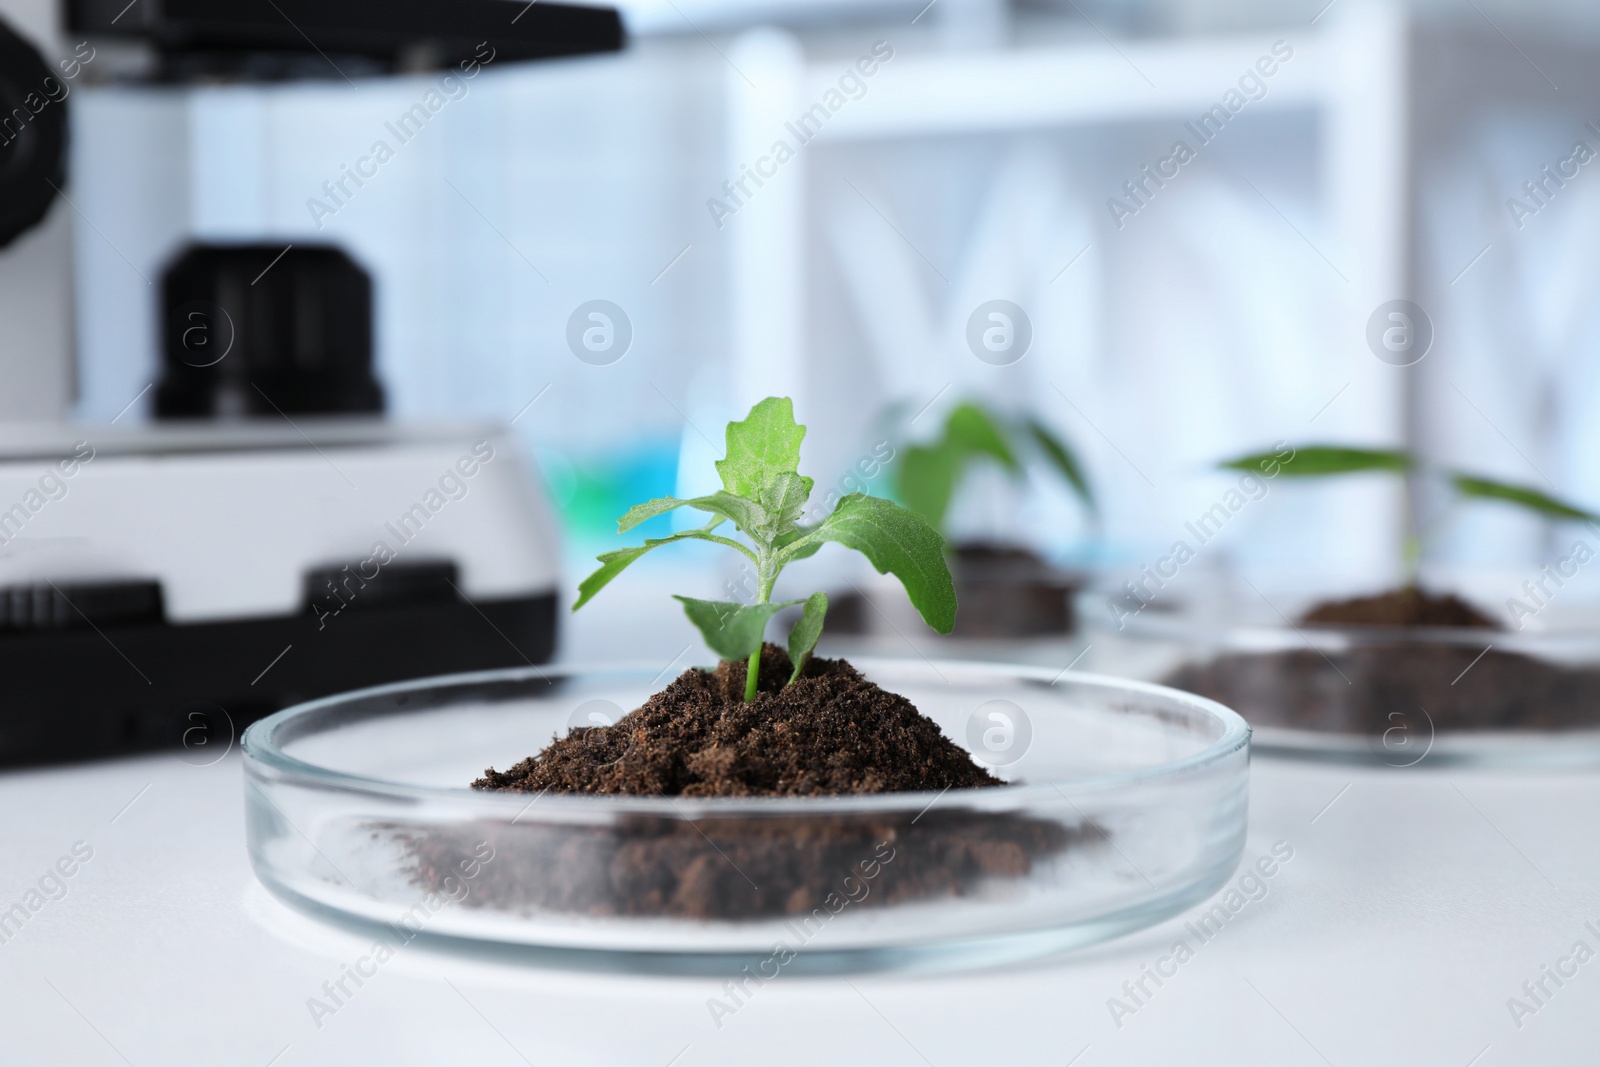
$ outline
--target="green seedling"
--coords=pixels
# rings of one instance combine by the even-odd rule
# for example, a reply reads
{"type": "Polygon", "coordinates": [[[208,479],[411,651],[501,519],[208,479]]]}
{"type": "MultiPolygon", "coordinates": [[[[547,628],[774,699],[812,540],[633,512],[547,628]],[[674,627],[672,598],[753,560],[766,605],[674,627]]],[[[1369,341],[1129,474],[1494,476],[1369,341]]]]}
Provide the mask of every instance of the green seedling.
{"type": "Polygon", "coordinates": [[[1012,477],[1024,477],[1027,467],[1025,460],[1031,453],[1066,482],[1092,517],[1096,512],[1096,502],[1081,465],[1069,446],[1036,419],[1006,420],[969,401],[958,405],[948,416],[941,437],[929,444],[905,448],[898,470],[896,493],[904,503],[942,533],[950,503],[961,480],[974,462],[995,461],[1012,477]]]}
{"type": "MultiPolygon", "coordinates": [[[[1591,522],[1600,521],[1600,516],[1530,487],[1497,480],[1458,470],[1431,467],[1404,450],[1382,450],[1316,445],[1243,456],[1219,464],[1222,468],[1294,477],[1321,477],[1370,472],[1384,472],[1399,475],[1410,481],[1424,476],[1443,480],[1457,498],[1506,503],[1547,518],[1591,522]],[[1283,459],[1284,450],[1289,452],[1289,459],[1283,459]]],[[[1408,576],[1414,577],[1421,554],[1421,538],[1408,533],[1404,553],[1408,576]]]]}
{"type": "Polygon", "coordinates": [[[918,515],[887,500],[858,493],[843,497],[829,516],[809,527],[798,523],[814,482],[797,471],[805,427],[795,423],[790,398],[769,397],[754,406],[745,420],[727,425],[725,458],[715,464],[724,488],[710,495],[688,499],[664,496],[633,507],[617,522],[620,534],[655,516],[686,506],[712,516],[704,526],[597,556],[600,566],[580,583],[575,612],[634,561],[661,545],[692,539],[714,542],[743,554],[756,569],[758,598],[753,605],[676,596],[710,648],[725,660],[748,660],[745,701],[755,700],[761,647],[768,622],[782,609],[804,604],[801,615],[788,636],[788,651],[795,668],[789,684],[798,678],[822,631],[828,603],[825,593],[817,592],[802,600],[771,602],[771,592],[780,572],[789,564],[813,555],[828,541],[862,552],[879,572],[895,574],[926,623],[941,634],[952,631],[957,604],[939,533],[918,515]],[[730,521],[745,542],[713,532],[730,521]]]}

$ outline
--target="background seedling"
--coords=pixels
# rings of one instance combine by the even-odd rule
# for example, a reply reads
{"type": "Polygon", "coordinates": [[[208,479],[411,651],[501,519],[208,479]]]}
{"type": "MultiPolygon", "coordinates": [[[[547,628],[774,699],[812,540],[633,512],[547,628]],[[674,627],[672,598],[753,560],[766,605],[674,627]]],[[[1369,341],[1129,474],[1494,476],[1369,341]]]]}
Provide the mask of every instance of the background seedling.
{"type": "Polygon", "coordinates": [[[725,458],[715,464],[724,488],[710,495],[687,499],[664,496],[633,507],[618,521],[619,534],[668,511],[686,506],[712,515],[704,526],[597,556],[600,566],[580,583],[575,612],[634,561],[661,545],[692,539],[721,544],[744,555],[757,569],[757,600],[753,605],[676,596],[710,648],[725,660],[748,659],[745,701],[755,700],[761,647],[767,623],[782,609],[803,603],[802,615],[789,634],[788,649],[794,668],[789,684],[798,678],[822,631],[828,602],[821,591],[802,600],[771,602],[772,588],[786,565],[811,556],[830,540],[862,553],[880,573],[894,573],[926,623],[940,633],[949,633],[955,624],[956,598],[939,533],[918,515],[887,500],[858,493],[843,497],[829,516],[809,527],[798,523],[814,481],[798,473],[799,454],[806,427],[796,424],[790,398],[769,397],[753,407],[745,420],[727,425],[725,458]],[[745,542],[713,532],[730,521],[745,542]]]}
{"type": "MultiPolygon", "coordinates": [[[[1323,445],[1306,445],[1287,450],[1291,458],[1283,459],[1284,449],[1242,456],[1218,464],[1225,469],[1309,478],[1368,472],[1387,472],[1407,478],[1408,488],[1419,478],[1441,479],[1456,497],[1469,500],[1489,500],[1509,504],[1547,518],[1593,522],[1600,521],[1600,516],[1530,487],[1506,482],[1463,471],[1429,466],[1406,451],[1365,449],[1323,445]]],[[[1408,532],[1403,549],[1408,585],[1413,584],[1422,549],[1421,536],[1408,532]]]]}
{"type": "Polygon", "coordinates": [[[975,462],[997,461],[1013,478],[1024,477],[1029,456],[1038,460],[1064,480],[1092,518],[1096,515],[1096,502],[1080,462],[1067,444],[1036,419],[1008,420],[970,401],[958,405],[948,416],[940,438],[928,444],[906,447],[897,469],[896,494],[905,504],[943,534],[949,505],[961,480],[975,462]]]}

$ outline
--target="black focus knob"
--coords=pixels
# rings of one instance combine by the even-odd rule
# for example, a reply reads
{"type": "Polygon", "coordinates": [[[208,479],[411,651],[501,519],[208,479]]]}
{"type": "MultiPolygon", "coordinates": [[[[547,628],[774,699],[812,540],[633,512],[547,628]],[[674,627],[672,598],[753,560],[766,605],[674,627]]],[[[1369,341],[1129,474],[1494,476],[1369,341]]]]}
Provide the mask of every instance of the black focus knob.
{"type": "Polygon", "coordinates": [[[156,391],[155,415],[163,419],[289,414],[375,413],[384,410],[383,392],[372,371],[372,281],[365,270],[338,247],[276,244],[198,245],[187,248],[166,271],[162,282],[163,375],[156,391]]]}
{"type": "Polygon", "coordinates": [[[45,62],[38,51],[0,18],[0,247],[4,247],[43,219],[59,189],[64,185],[64,155],[67,125],[67,85],[45,62]]]}

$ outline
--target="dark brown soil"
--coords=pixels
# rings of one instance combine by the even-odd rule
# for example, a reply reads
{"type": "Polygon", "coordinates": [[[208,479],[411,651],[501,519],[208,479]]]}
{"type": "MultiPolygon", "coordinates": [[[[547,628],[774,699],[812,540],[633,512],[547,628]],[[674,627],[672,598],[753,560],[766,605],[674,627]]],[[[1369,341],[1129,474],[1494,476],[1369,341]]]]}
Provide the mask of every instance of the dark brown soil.
{"type": "Polygon", "coordinates": [[[743,703],[745,664],[722,663],[714,672],[690,670],[612,727],[580,728],[505,772],[487,771],[474,788],[531,793],[529,807],[513,822],[483,822],[402,835],[416,862],[417,884],[435,891],[488,843],[495,854],[472,882],[462,905],[516,912],[740,920],[793,917],[797,931],[811,931],[842,911],[961,896],[1024,878],[1039,863],[1078,843],[1099,843],[1100,831],[1007,811],[975,810],[950,791],[919,812],[706,816],[690,821],[640,812],[590,820],[540,818],[539,801],[544,792],[682,797],[813,797],[912,790],[937,791],[1003,786],[901,696],[881,690],[847,663],[813,658],[799,681],[785,689],[791,669],[786,653],[771,644],[764,648],[757,701],[743,703]]]}
{"type": "Polygon", "coordinates": [[[1027,548],[983,542],[968,542],[955,546],[950,564],[960,606],[953,634],[958,637],[1005,638],[1068,634],[1074,630],[1073,596],[1083,584],[1078,576],[1058,569],[1027,548]]]}
{"type": "Polygon", "coordinates": [[[1235,709],[1253,724],[1424,741],[1436,732],[1498,729],[1561,730],[1600,727],[1600,671],[1571,667],[1493,648],[1499,625],[1465,601],[1409,588],[1381,595],[1318,605],[1302,617],[1303,624],[1390,627],[1456,627],[1483,631],[1481,646],[1450,646],[1416,641],[1322,653],[1310,648],[1284,652],[1226,655],[1204,663],[1187,664],[1163,679],[1164,684],[1210,697],[1235,709]]]}
{"type": "Polygon", "coordinates": [[[1023,878],[1040,862],[1074,845],[1099,846],[1099,831],[1020,815],[964,809],[948,797],[923,814],[699,818],[692,822],[649,815],[626,815],[611,823],[541,822],[536,804],[519,822],[469,824],[408,837],[419,885],[434,890],[488,841],[495,855],[471,884],[462,905],[506,911],[737,921],[801,916],[963,896],[1023,878]]]}
{"type": "Polygon", "coordinates": [[[1253,724],[1349,733],[1384,734],[1397,726],[1425,737],[1431,732],[1497,729],[1562,730],[1600,727],[1600,671],[1564,667],[1520,654],[1478,649],[1411,644],[1384,648],[1366,648],[1324,656],[1313,650],[1223,656],[1206,663],[1185,665],[1164,679],[1164,684],[1213,698],[1233,708],[1253,724]]]}
{"type": "Polygon", "coordinates": [[[844,661],[811,657],[800,679],[786,686],[793,667],[785,651],[769,643],[764,647],[756,701],[744,703],[746,664],[724,662],[713,672],[692,668],[612,727],[576,728],[541,752],[500,773],[490,768],[472,787],[487,790],[663,796],[812,796],[1000,786],[1004,783],[979,765],[905,698],[877,687],[844,661]]]}
{"type": "Polygon", "coordinates": [[[1317,604],[1303,615],[1300,621],[1308,625],[1411,627],[1447,627],[1497,629],[1501,628],[1497,622],[1466,601],[1452,594],[1434,594],[1413,585],[1382,594],[1317,604]]]}

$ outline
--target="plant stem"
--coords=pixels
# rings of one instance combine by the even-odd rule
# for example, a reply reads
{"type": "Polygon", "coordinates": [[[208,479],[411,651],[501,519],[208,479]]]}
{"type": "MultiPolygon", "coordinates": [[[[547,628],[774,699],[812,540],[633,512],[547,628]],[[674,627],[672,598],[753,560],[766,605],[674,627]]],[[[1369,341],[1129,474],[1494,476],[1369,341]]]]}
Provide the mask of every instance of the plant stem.
{"type": "Polygon", "coordinates": [[[761,649],[759,646],[750,656],[747,666],[747,677],[744,698],[745,702],[753,702],[757,694],[757,687],[761,655],[761,649]]]}
{"type": "Polygon", "coordinates": [[[1406,588],[1412,588],[1417,585],[1423,545],[1420,537],[1415,534],[1408,533],[1405,537],[1403,547],[1404,571],[1404,584],[1406,588]]]}
{"type": "MultiPolygon", "coordinates": [[[[758,544],[757,563],[758,593],[757,604],[768,604],[778,568],[774,569],[769,547],[765,544],[758,544]]],[[[756,699],[762,647],[758,641],[757,648],[752,652],[747,662],[747,675],[744,698],[745,703],[752,702],[756,699]]]]}

